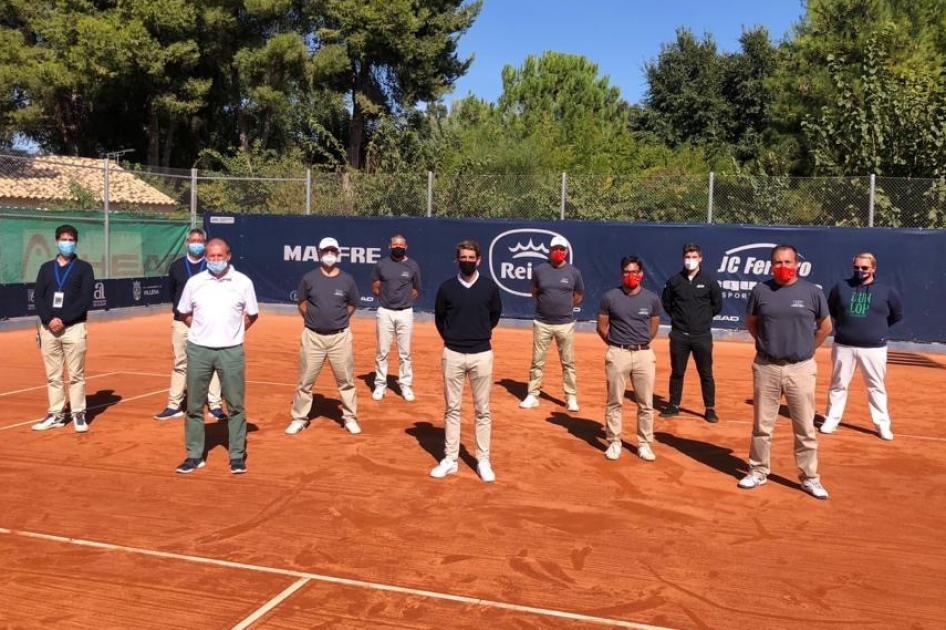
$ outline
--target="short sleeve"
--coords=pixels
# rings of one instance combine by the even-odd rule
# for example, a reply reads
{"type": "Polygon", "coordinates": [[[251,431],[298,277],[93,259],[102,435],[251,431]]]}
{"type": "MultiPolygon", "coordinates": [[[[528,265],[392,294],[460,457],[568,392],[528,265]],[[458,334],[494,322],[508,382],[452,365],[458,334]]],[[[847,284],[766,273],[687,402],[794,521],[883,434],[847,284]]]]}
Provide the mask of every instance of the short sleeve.
{"type": "Polygon", "coordinates": [[[253,283],[248,278],[244,290],[244,313],[251,315],[257,315],[259,312],[259,308],[253,283]]]}

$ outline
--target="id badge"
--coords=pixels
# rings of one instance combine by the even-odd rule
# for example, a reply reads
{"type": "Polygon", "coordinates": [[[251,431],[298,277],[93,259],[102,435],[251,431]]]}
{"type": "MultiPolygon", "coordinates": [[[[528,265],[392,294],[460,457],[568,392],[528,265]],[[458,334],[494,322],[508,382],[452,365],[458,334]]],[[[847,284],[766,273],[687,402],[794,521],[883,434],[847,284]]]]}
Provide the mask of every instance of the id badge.
{"type": "Polygon", "coordinates": [[[58,292],[54,292],[53,299],[52,308],[62,308],[64,301],[64,292],[60,291],[56,291],[58,292]]]}

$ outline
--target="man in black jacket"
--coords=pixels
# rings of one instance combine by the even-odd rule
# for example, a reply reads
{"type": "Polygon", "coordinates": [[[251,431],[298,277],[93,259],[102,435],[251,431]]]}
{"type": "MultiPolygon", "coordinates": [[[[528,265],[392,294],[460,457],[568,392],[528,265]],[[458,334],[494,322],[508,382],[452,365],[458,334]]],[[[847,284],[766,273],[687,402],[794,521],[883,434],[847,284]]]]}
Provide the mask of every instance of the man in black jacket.
{"type": "Polygon", "coordinates": [[[662,294],[662,306],[671,319],[670,345],[671,373],[669,384],[669,403],[660,415],[665,418],[679,415],[685,373],[689,357],[692,352],[700,379],[706,421],[712,423],[719,422],[715,409],[715,385],[712,368],[713,340],[711,330],[712,318],[722,311],[722,292],[716,278],[701,268],[702,256],[700,245],[689,243],[683,246],[683,258],[684,268],[677,274],[668,279],[662,294]]]}
{"type": "Polygon", "coordinates": [[[443,283],[437,293],[435,303],[435,323],[445,345],[442,357],[445,405],[445,457],[429,474],[436,479],[457,472],[460,441],[460,410],[464,381],[469,377],[475,410],[475,437],[478,474],[485,483],[496,480],[489,459],[491,420],[489,405],[493,360],[490,341],[492,330],[500,321],[502,306],[498,287],[492,279],[483,277],[476,271],[481,261],[479,245],[475,241],[465,240],[458,244],[456,251],[459,274],[443,283]]]}
{"type": "Polygon", "coordinates": [[[32,426],[32,430],[41,431],[65,426],[65,391],[63,375],[64,366],[69,370],[69,403],[74,429],[78,432],[86,432],[89,428],[86,416],[86,398],[84,373],[87,335],[86,326],[87,314],[93,303],[95,278],[92,266],[86,261],[78,259],[75,253],[78,239],[78,230],[70,225],[61,225],[55,231],[58,253],[56,258],[43,264],[40,268],[34,289],[34,301],[42,326],[40,333],[42,353],[47,377],[48,411],[45,418],[32,426]]]}

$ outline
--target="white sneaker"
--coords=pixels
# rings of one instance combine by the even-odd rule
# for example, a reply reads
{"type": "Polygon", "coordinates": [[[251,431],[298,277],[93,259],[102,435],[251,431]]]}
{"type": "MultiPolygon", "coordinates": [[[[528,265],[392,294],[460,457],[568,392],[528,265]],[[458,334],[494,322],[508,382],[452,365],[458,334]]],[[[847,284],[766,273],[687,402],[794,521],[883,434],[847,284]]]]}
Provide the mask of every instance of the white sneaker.
{"type": "Polygon", "coordinates": [[[539,406],[539,402],[538,397],[532,394],[528,394],[519,404],[519,408],[524,409],[530,409],[535,408],[539,406]]]}
{"type": "Polygon", "coordinates": [[[839,425],[841,418],[828,418],[826,417],[823,422],[820,428],[820,432],[824,434],[830,434],[834,432],[839,425]]]}
{"type": "Polygon", "coordinates": [[[372,395],[372,399],[375,401],[379,401],[383,399],[385,392],[385,388],[381,387],[374,388],[372,395]]]}
{"type": "Polygon", "coordinates": [[[762,475],[758,475],[754,473],[749,473],[738,482],[738,487],[744,489],[753,489],[758,487],[767,483],[767,477],[762,475]]]}
{"type": "Polygon", "coordinates": [[[480,461],[477,466],[477,470],[479,475],[484,482],[490,483],[495,481],[496,477],[489,461],[480,461]]]}
{"type": "Polygon", "coordinates": [[[344,428],[354,435],[360,434],[362,431],[358,423],[355,419],[351,419],[344,422],[344,428]]]}
{"type": "Polygon", "coordinates": [[[87,421],[85,412],[77,412],[73,414],[73,424],[75,432],[83,433],[89,431],[89,425],[87,421]]]}
{"type": "Polygon", "coordinates": [[[291,422],[285,430],[285,434],[289,435],[293,435],[297,434],[305,429],[309,426],[309,420],[292,420],[291,422]]]}
{"type": "Polygon", "coordinates": [[[638,445],[637,450],[637,455],[642,459],[649,462],[652,462],[656,460],[656,457],[651,448],[649,444],[644,443],[638,445]]]}
{"type": "Polygon", "coordinates": [[[448,475],[455,474],[458,472],[458,466],[457,461],[448,458],[444,458],[439,464],[430,471],[430,476],[434,478],[443,478],[448,475]]]}
{"type": "Polygon", "coordinates": [[[615,441],[610,443],[605,453],[606,458],[613,461],[619,459],[622,451],[622,443],[619,441],[615,441]]]}
{"type": "Polygon", "coordinates": [[[406,386],[402,386],[401,389],[404,400],[408,402],[413,402],[415,399],[415,395],[411,387],[406,386]]]}
{"type": "Polygon", "coordinates": [[[879,436],[884,440],[890,441],[894,439],[894,435],[889,425],[878,425],[877,428],[879,436]]]}
{"type": "Polygon", "coordinates": [[[576,396],[567,396],[567,403],[566,407],[569,412],[577,412],[581,409],[578,404],[576,396]]]}
{"type": "Polygon", "coordinates": [[[32,430],[37,431],[43,431],[54,428],[59,428],[65,425],[64,416],[50,413],[42,420],[32,425],[32,430]]]}
{"type": "Polygon", "coordinates": [[[801,488],[806,492],[816,498],[824,500],[828,498],[829,494],[818,480],[806,479],[801,482],[801,488]]]}

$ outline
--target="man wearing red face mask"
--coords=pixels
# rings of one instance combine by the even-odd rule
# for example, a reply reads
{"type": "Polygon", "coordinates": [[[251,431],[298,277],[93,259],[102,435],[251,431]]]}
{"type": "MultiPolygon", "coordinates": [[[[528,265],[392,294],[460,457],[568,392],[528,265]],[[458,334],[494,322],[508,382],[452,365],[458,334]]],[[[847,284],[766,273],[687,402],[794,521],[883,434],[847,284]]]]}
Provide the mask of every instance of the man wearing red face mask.
{"type": "Polygon", "coordinates": [[[557,344],[563,375],[563,387],[568,411],[578,412],[575,361],[573,346],[575,323],[573,310],[582,300],[584,287],[581,272],[568,262],[569,244],[565,237],[555,236],[550,241],[550,262],[541,264],[533,270],[531,293],[536,300],[536,317],[533,323],[533,347],[527,396],[520,403],[520,408],[527,409],[538,407],[542,379],[548,350],[553,337],[557,344]]]}
{"type": "Polygon", "coordinates": [[[759,283],[754,287],[747,305],[746,326],[755,342],[757,352],[753,365],[754,420],[749,459],[751,471],[737,484],[744,489],[753,489],[766,483],[770,468],[771,437],[784,393],[793,426],[796,463],[800,470],[801,489],[819,499],[828,499],[828,494],[820,482],[818,471],[817,444],[814,423],[817,367],[813,357],[815,351],[825,340],[832,330],[827,301],[820,287],[797,277],[797,252],[793,245],[776,245],[771,255],[772,280],[759,283]]]}
{"type": "Polygon", "coordinates": [[[653,394],[656,371],[656,357],[649,344],[657,334],[662,310],[660,300],[657,295],[641,286],[644,275],[643,262],[637,256],[627,256],[621,260],[622,286],[608,291],[601,300],[597,320],[597,334],[608,346],[605,365],[607,388],[606,421],[606,436],[609,443],[605,456],[611,460],[616,460],[621,456],[622,411],[627,375],[631,378],[638,410],[637,419],[638,456],[645,461],[652,461],[656,459],[652,449],[653,437],[653,394]]]}

